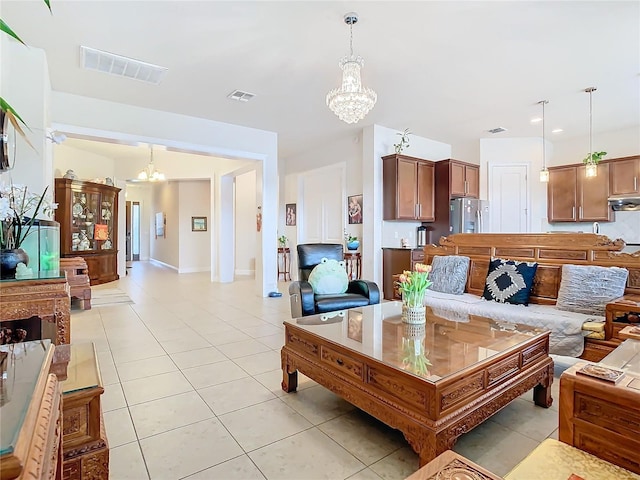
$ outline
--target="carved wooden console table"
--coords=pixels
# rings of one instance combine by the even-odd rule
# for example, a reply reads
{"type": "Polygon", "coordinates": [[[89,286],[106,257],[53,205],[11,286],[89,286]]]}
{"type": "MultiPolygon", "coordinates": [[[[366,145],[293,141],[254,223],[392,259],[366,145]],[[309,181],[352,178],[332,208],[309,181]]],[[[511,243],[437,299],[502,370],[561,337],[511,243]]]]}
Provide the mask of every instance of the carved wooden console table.
{"type": "Polygon", "coordinates": [[[421,467],[452,446],[460,435],[469,431],[528,390],[533,389],[535,404],[545,407],[552,405],[551,384],[553,380],[553,362],[549,355],[549,332],[522,325],[496,322],[487,318],[474,316],[458,321],[447,320],[441,313],[427,308],[426,326],[406,325],[401,320],[401,303],[386,302],[382,304],[312,316],[285,321],[285,344],[281,353],[283,376],[282,389],[287,392],[296,391],[299,371],[390,426],[400,430],[419,456],[421,467]]]}
{"type": "Polygon", "coordinates": [[[17,325],[16,321],[21,321],[19,328],[24,328],[25,324],[27,330],[35,330],[38,325],[41,331],[28,331],[26,340],[33,340],[47,338],[57,345],[70,343],[70,297],[69,286],[64,276],[53,278],[4,281],[0,282],[0,326],[7,322],[12,322],[17,325]]]}

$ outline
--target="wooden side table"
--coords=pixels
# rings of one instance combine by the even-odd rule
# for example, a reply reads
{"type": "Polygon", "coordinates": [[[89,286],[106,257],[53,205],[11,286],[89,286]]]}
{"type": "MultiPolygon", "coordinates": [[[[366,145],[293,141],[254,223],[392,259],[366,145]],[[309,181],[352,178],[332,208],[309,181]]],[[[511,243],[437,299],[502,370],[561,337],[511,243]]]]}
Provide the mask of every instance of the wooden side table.
{"type": "Polygon", "coordinates": [[[613,302],[607,304],[605,308],[606,321],[605,328],[605,338],[610,339],[616,339],[620,340],[619,333],[621,330],[630,324],[636,324],[640,323],[640,295],[626,295],[613,302]]]}
{"type": "MultiPolygon", "coordinates": [[[[640,379],[634,374],[627,373],[617,384],[577,373],[586,363],[577,363],[562,373],[560,380],[559,440],[592,454],[604,460],[636,473],[640,473],[640,460],[637,453],[640,448],[640,379]]],[[[617,350],[605,358],[599,365],[610,366],[610,357],[616,354],[617,350]]],[[[636,342],[628,339],[626,342],[636,342]]],[[[634,353],[632,347],[630,354],[634,353]]]]}
{"type": "Polygon", "coordinates": [[[356,280],[361,278],[361,252],[344,252],[345,268],[346,268],[349,280],[356,280]]]}
{"type": "Polygon", "coordinates": [[[279,281],[282,274],[284,281],[291,281],[290,268],[291,263],[290,260],[290,247],[278,247],[278,262],[277,260],[278,267],[278,279],[279,281]]]}

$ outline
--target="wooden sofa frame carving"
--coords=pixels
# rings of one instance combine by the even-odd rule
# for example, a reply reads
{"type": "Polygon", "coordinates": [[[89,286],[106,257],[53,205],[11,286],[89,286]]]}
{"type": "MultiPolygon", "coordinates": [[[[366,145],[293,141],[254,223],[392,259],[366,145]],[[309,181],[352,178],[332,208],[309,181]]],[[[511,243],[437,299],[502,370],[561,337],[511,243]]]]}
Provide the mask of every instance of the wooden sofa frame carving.
{"type": "MultiPolygon", "coordinates": [[[[454,234],[440,239],[440,246],[428,245],[424,247],[425,262],[430,264],[435,255],[464,255],[471,259],[465,292],[482,295],[491,257],[496,257],[522,261],[537,262],[538,266],[530,298],[531,303],[555,305],[561,280],[562,267],[565,264],[625,267],[629,272],[625,295],[632,294],[640,295],[640,251],[630,254],[619,251],[626,245],[622,240],[611,241],[607,236],[587,233],[546,233],[512,234],[486,233],[484,234],[454,234]]],[[[599,361],[622,341],[615,337],[613,323],[607,318],[604,340],[585,339],[585,351],[581,358],[593,361],[599,361]]]]}

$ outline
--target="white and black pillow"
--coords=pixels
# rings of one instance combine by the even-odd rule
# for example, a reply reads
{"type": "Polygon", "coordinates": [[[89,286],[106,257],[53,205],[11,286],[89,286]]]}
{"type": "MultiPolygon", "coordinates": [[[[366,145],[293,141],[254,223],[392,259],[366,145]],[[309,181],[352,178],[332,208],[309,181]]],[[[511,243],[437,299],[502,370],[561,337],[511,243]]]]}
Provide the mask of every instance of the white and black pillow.
{"type": "Polygon", "coordinates": [[[488,273],[485,282],[485,286],[483,296],[485,299],[505,303],[528,305],[530,293],[533,285],[534,278],[537,268],[537,263],[533,262],[523,262],[496,258],[491,260],[488,273]]]}
{"type": "Polygon", "coordinates": [[[459,295],[464,293],[470,261],[470,257],[453,255],[447,256],[437,256],[432,259],[432,269],[428,277],[432,282],[431,289],[438,292],[459,295]]]}
{"type": "Polygon", "coordinates": [[[571,265],[567,264],[562,266],[562,276],[556,306],[560,310],[570,311],[584,314],[604,316],[606,304],[624,295],[628,274],[628,269],[617,267],[606,267],[590,265],[571,265]]]}

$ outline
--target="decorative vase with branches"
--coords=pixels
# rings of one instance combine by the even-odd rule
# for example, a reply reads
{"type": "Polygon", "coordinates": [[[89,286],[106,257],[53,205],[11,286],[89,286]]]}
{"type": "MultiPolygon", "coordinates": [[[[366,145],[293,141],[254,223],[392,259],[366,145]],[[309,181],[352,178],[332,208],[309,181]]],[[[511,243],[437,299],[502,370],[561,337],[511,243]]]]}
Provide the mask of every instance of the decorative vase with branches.
{"type": "Polygon", "coordinates": [[[398,133],[396,134],[400,136],[400,141],[396,144],[394,144],[396,154],[401,154],[405,148],[409,148],[410,144],[409,143],[409,136],[411,133],[409,129],[407,128],[402,133],[398,133]]]}

